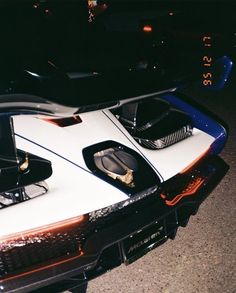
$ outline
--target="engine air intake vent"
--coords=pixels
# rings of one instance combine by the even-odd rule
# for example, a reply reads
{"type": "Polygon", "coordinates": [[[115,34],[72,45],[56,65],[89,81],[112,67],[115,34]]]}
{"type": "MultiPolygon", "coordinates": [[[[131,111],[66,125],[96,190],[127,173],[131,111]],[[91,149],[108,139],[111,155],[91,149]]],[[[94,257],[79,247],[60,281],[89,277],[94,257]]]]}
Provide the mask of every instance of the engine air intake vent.
{"type": "Polygon", "coordinates": [[[192,135],[192,127],[191,125],[187,125],[176,131],[164,137],[157,139],[158,140],[145,139],[137,137],[134,137],[141,145],[147,148],[152,149],[161,149],[176,143],[192,135]]]}
{"type": "Polygon", "coordinates": [[[89,146],[83,149],[83,154],[87,167],[98,177],[107,182],[126,193],[130,197],[136,196],[138,194],[141,196],[149,194],[153,190],[158,188],[160,184],[160,180],[157,174],[141,155],[137,152],[115,141],[105,141],[89,146]]]}
{"type": "Polygon", "coordinates": [[[149,149],[161,149],[176,143],[192,135],[192,130],[193,130],[191,118],[185,113],[173,107],[167,102],[161,99],[152,99],[124,105],[115,113],[120,121],[139,144],[149,149]]]}

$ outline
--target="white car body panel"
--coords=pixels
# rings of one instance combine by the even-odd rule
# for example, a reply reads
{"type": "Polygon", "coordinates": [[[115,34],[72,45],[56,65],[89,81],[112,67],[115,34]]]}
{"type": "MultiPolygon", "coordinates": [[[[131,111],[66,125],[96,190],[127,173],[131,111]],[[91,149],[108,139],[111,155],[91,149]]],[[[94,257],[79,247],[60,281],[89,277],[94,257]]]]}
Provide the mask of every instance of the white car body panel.
{"type": "MultiPolygon", "coordinates": [[[[81,151],[86,147],[103,141],[112,140],[125,145],[128,147],[137,151],[149,161],[161,178],[160,179],[165,181],[173,176],[190,164],[198,157],[206,151],[214,141],[213,137],[198,129],[194,128],[193,132],[193,136],[167,148],[157,151],[144,148],[137,143],[123,126],[109,110],[97,111],[81,114],[82,123],[63,128],[34,117],[35,116],[26,116],[22,115],[14,117],[14,123],[15,133],[59,155],[89,171],[86,165],[81,151]]],[[[32,152],[29,148],[26,151],[32,152]]],[[[22,148],[18,144],[17,148],[22,148]]],[[[42,154],[36,153],[40,156],[42,154]]]]}
{"type": "Polygon", "coordinates": [[[46,181],[49,187],[49,192],[44,195],[40,196],[28,201],[23,202],[20,204],[11,206],[6,209],[2,209],[0,215],[0,221],[8,224],[2,226],[0,233],[0,237],[23,231],[32,229],[88,213],[88,212],[108,206],[127,199],[127,195],[111,185],[101,180],[97,177],[81,169],[67,161],[62,159],[48,151],[41,148],[34,144],[20,138],[16,137],[17,144],[26,149],[30,149],[31,153],[40,153],[42,157],[49,159],[52,163],[53,169],[53,175],[46,181]]]}
{"type": "Polygon", "coordinates": [[[93,175],[86,165],[82,153],[84,147],[108,140],[113,140],[131,148],[138,152],[148,160],[159,175],[161,180],[166,180],[177,174],[181,170],[190,164],[208,149],[214,140],[213,137],[195,128],[192,137],[179,142],[173,146],[160,150],[148,150],[139,145],[119,122],[113,114],[108,110],[84,113],[80,115],[82,123],[67,127],[62,128],[31,115],[24,115],[14,116],[14,125],[16,142],[17,148],[24,150],[52,161],[53,175],[46,180],[49,187],[49,192],[44,195],[11,207],[1,210],[0,221],[9,224],[2,227],[0,235],[8,235],[46,225],[91,212],[127,199],[127,195],[113,186],[93,175]],[[14,221],[9,221],[9,219],[14,219],[14,221]]]}
{"type": "Polygon", "coordinates": [[[132,142],[135,145],[136,151],[138,150],[147,158],[149,162],[156,170],[161,176],[163,181],[167,180],[175,175],[192,163],[196,159],[209,149],[210,145],[214,142],[215,138],[204,132],[196,128],[193,129],[193,135],[187,139],[181,141],[173,145],[163,149],[155,150],[151,150],[143,147],[136,142],[128,132],[110,111],[106,110],[107,115],[119,128],[132,142]]]}

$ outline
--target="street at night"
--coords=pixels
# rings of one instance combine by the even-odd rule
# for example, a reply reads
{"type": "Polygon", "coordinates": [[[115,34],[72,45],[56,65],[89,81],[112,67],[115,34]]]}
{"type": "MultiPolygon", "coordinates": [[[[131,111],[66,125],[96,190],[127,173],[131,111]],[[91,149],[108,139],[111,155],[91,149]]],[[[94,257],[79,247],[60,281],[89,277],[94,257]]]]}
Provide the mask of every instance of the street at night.
{"type": "Polygon", "coordinates": [[[0,293],[224,293],[236,293],[236,219],[235,215],[236,165],[236,0],[68,0],[1,0],[0,5],[1,55],[0,84],[0,293]]]}

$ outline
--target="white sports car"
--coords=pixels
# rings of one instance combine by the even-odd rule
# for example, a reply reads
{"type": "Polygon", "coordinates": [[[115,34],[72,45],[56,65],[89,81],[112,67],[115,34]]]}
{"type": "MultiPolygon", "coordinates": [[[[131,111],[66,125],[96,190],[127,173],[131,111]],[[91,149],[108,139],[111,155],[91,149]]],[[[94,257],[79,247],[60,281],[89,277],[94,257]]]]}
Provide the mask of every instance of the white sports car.
{"type": "MultiPolygon", "coordinates": [[[[188,99],[176,91],[177,87],[185,78],[178,80],[168,71],[162,72],[140,68],[136,66],[113,74],[96,72],[83,73],[76,71],[61,73],[52,61],[47,61],[47,74],[30,62],[18,68],[9,67],[4,63],[7,74],[2,77],[0,104],[0,134],[1,138],[0,155],[0,224],[0,292],[27,292],[48,286],[48,292],[59,292],[55,284],[60,283],[63,290],[72,287],[68,279],[73,276],[73,287],[78,286],[82,283],[122,263],[128,264],[168,239],[173,239],[179,226],[185,226],[190,216],[196,213],[200,204],[226,173],[228,167],[218,156],[225,144],[227,137],[226,129],[218,122],[203,111],[192,105],[188,99]]],[[[46,5],[44,1],[38,1],[30,11],[41,9],[39,5],[46,5]]],[[[43,6],[47,21],[54,14],[48,10],[43,6]]]]}

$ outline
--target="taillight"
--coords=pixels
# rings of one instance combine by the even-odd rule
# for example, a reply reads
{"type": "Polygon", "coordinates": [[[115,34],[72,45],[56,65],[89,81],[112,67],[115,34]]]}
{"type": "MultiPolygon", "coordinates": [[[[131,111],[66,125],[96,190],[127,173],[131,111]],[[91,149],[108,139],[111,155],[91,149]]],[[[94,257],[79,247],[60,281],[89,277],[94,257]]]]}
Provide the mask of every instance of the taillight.
{"type": "Polygon", "coordinates": [[[196,159],[193,163],[188,166],[183,171],[172,178],[164,182],[162,186],[162,190],[160,196],[165,202],[168,206],[173,206],[180,202],[184,198],[196,195],[201,188],[205,185],[215,172],[215,170],[212,166],[210,162],[208,163],[207,159],[210,158],[209,153],[209,149],[196,159]]]}
{"type": "Polygon", "coordinates": [[[182,198],[192,195],[194,195],[204,183],[204,178],[198,177],[194,177],[193,179],[189,181],[189,182],[183,189],[183,190],[178,193],[173,195],[167,191],[164,191],[162,194],[161,192],[161,197],[166,200],[165,201],[167,205],[172,206],[176,205],[182,198]]]}

